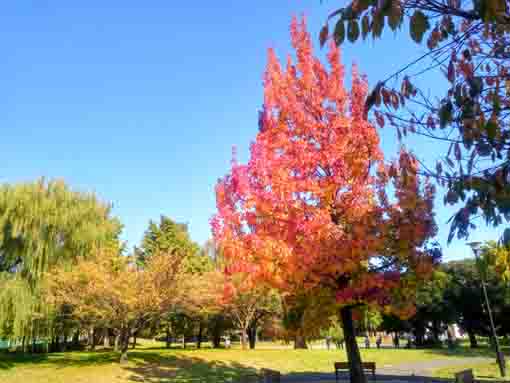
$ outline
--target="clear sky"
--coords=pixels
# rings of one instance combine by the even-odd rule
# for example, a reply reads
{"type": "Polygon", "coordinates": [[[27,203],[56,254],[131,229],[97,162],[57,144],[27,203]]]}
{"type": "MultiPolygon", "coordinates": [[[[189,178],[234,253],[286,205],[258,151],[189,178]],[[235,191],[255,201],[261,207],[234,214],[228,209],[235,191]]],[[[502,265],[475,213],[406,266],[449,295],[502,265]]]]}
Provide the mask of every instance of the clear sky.
{"type": "MultiPolygon", "coordinates": [[[[283,59],[289,51],[289,23],[292,15],[307,14],[310,30],[316,39],[327,14],[340,2],[329,0],[320,0],[194,1],[157,0],[149,1],[90,0],[85,2],[38,0],[21,0],[4,3],[0,15],[0,45],[2,52],[0,71],[0,157],[2,165],[0,182],[14,182],[32,180],[41,176],[62,178],[79,190],[95,191],[102,199],[114,203],[114,212],[125,225],[124,237],[132,246],[139,242],[149,220],[165,214],[181,222],[189,222],[192,237],[201,244],[210,236],[209,219],[215,210],[214,186],[217,179],[228,171],[232,146],[236,144],[241,160],[246,159],[249,144],[257,132],[257,113],[262,101],[262,79],[268,47],[274,47],[283,59]]],[[[387,31],[380,41],[344,45],[342,56],[346,66],[355,61],[373,84],[423,51],[402,34],[399,38],[387,31]]],[[[444,246],[448,228],[446,221],[453,211],[438,201],[439,240],[444,246]]],[[[463,241],[457,241],[445,249],[446,260],[470,255],[463,241]]],[[[395,133],[385,129],[381,133],[384,150],[389,157],[396,151],[395,133]]],[[[421,143],[421,150],[431,162],[441,152],[436,143],[421,143]]],[[[496,238],[500,232],[482,226],[471,238],[478,240],[496,238]]],[[[434,78],[424,78],[422,83],[436,95],[439,87],[434,78]]]]}

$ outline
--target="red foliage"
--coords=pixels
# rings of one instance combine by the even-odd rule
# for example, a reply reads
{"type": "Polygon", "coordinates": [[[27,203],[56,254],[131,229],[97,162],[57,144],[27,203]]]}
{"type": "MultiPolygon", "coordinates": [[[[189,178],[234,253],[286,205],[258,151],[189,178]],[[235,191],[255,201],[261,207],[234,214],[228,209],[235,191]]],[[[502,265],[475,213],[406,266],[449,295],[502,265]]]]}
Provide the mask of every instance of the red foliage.
{"type": "Polygon", "coordinates": [[[220,180],[216,188],[218,214],[212,219],[213,234],[231,263],[230,271],[241,271],[250,274],[254,282],[266,282],[284,291],[321,286],[335,290],[339,302],[345,304],[366,303],[385,307],[402,300],[417,279],[427,275],[431,268],[430,258],[422,248],[428,238],[436,233],[432,210],[433,188],[427,184],[423,188],[417,175],[418,163],[411,154],[402,151],[399,160],[389,166],[385,165],[376,128],[364,117],[364,105],[367,94],[367,82],[353,66],[351,92],[344,88],[344,68],[340,62],[340,50],[331,42],[327,58],[329,70],[313,55],[312,43],[304,22],[294,19],[291,26],[292,44],[296,51],[296,63],[289,57],[284,70],[271,49],[264,81],[264,103],[260,118],[260,131],[251,146],[251,157],[247,165],[238,164],[234,159],[230,174],[220,180]],[[386,194],[390,184],[394,194],[391,198],[386,194]]]}

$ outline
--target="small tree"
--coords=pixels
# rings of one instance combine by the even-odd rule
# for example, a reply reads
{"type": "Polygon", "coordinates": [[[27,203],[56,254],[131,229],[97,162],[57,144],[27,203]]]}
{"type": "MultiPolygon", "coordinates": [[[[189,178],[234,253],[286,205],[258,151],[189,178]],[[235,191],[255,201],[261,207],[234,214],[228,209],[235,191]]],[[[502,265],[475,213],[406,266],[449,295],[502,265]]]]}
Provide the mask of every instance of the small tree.
{"type": "Polygon", "coordinates": [[[180,259],[161,254],[152,256],[144,269],[140,270],[130,263],[129,258],[120,255],[116,249],[101,249],[93,258],[80,260],[70,268],[56,268],[49,276],[49,301],[56,306],[67,305],[72,307],[74,316],[92,328],[98,324],[105,325],[114,330],[119,338],[121,351],[121,363],[126,361],[130,337],[153,321],[170,307],[177,297],[177,286],[180,274],[180,259]]]}
{"type": "Polygon", "coordinates": [[[225,286],[225,292],[223,298],[224,307],[226,311],[231,317],[233,322],[240,332],[241,344],[243,350],[247,348],[249,343],[250,348],[255,348],[255,334],[249,335],[249,331],[255,332],[260,322],[267,316],[278,313],[280,309],[280,304],[279,299],[275,292],[267,287],[262,285],[256,286],[246,283],[248,275],[241,273],[237,273],[228,277],[230,277],[225,286]]]}

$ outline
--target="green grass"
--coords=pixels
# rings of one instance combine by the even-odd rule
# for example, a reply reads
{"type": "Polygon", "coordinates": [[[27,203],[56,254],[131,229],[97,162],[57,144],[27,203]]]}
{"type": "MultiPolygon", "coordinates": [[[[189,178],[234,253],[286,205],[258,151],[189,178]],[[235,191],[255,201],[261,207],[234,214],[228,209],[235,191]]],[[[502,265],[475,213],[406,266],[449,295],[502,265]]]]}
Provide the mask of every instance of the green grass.
{"type": "Polygon", "coordinates": [[[507,363],[506,372],[507,370],[507,376],[504,380],[500,374],[499,368],[496,361],[488,363],[479,363],[475,364],[471,363],[467,363],[464,365],[458,365],[453,368],[453,367],[434,370],[434,376],[440,377],[451,378],[456,372],[468,369],[473,369],[474,374],[476,379],[481,381],[486,380],[506,381],[510,381],[510,377],[508,376],[510,373],[510,363],[507,363]]]}
{"type": "MultiPolygon", "coordinates": [[[[142,346],[129,352],[129,363],[121,367],[118,362],[118,354],[108,351],[60,353],[45,355],[0,354],[0,383],[44,383],[95,382],[99,383],[154,382],[168,382],[185,383],[237,381],[243,376],[252,374],[263,368],[275,369],[283,373],[303,373],[324,372],[331,373],[333,362],[346,360],[345,351],[327,350],[293,350],[285,346],[261,343],[258,350],[243,351],[236,348],[225,350],[215,350],[211,349],[193,350],[168,349],[160,348],[162,343],[144,342],[142,346]]],[[[475,350],[462,349],[455,352],[444,350],[369,349],[361,350],[363,359],[367,361],[375,361],[378,367],[401,365],[407,363],[418,363],[429,360],[460,359],[469,364],[470,356],[486,356],[491,354],[488,350],[475,350]]],[[[453,371],[440,370],[441,376],[453,377],[453,371]]],[[[454,371],[462,370],[457,366],[454,371]]]]}

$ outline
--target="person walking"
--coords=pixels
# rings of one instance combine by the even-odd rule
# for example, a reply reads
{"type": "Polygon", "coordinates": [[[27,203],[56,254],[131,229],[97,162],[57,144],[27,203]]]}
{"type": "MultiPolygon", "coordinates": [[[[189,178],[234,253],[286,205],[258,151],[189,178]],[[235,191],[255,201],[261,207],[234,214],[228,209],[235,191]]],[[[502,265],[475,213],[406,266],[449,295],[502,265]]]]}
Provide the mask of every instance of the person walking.
{"type": "Polygon", "coordinates": [[[365,336],[365,346],[367,349],[370,348],[370,340],[368,336],[369,335],[365,336]]]}

